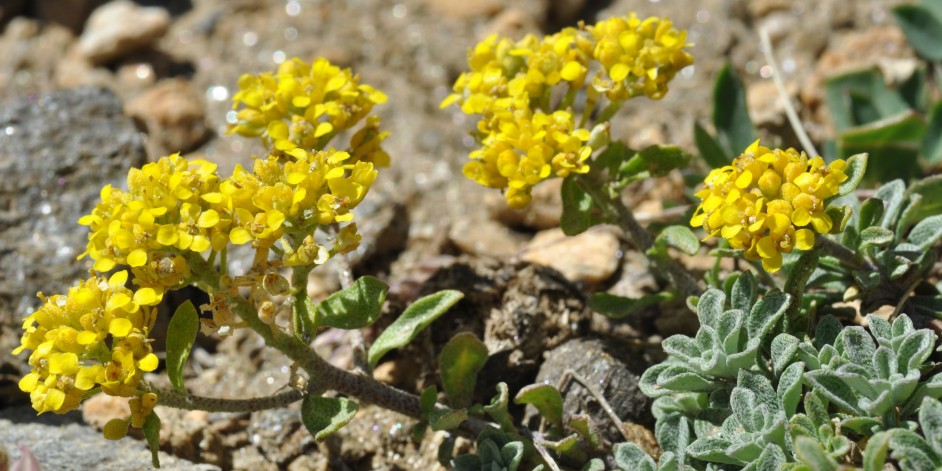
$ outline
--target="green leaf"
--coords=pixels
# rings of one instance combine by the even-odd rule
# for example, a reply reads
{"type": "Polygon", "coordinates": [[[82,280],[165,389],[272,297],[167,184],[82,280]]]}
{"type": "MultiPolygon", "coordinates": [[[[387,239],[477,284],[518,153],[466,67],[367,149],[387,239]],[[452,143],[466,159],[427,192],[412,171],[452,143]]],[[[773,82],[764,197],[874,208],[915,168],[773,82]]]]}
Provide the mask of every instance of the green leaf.
{"type": "MultiPolygon", "coordinates": [[[[669,145],[652,145],[642,150],[631,159],[640,158],[643,165],[643,169],[649,172],[651,176],[658,177],[666,175],[672,170],[686,167],[689,163],[691,156],[687,153],[677,146],[669,145]]],[[[628,180],[637,172],[630,169],[631,165],[622,165],[618,175],[619,179],[628,180]],[[627,171],[623,174],[623,169],[627,171]]]]}
{"type": "MultiPolygon", "coordinates": [[[[560,222],[564,234],[571,236],[580,234],[590,227],[607,222],[603,209],[594,201],[590,195],[582,190],[575,181],[573,175],[563,180],[561,191],[562,205],[563,207],[560,222]]],[[[609,147],[616,144],[612,143],[609,147]]]]}
{"type": "Polygon", "coordinates": [[[614,450],[615,463],[621,471],[655,471],[658,469],[653,459],[644,452],[638,445],[629,442],[621,443],[615,445],[614,450]]]}
{"type": "Polygon", "coordinates": [[[848,177],[839,187],[838,196],[843,196],[849,194],[855,190],[863,179],[867,168],[868,160],[868,153],[860,153],[852,156],[846,159],[847,165],[845,172],[848,177]]]}
{"type": "Polygon", "coordinates": [[[535,407],[543,418],[553,426],[559,429],[562,429],[563,400],[561,394],[554,386],[547,384],[535,384],[524,387],[519,391],[514,400],[515,404],[529,404],[535,407]]]}
{"type": "Polygon", "coordinates": [[[838,463],[826,453],[815,439],[804,436],[800,436],[795,439],[795,450],[799,460],[805,464],[813,471],[829,471],[838,469],[838,463]]]}
{"type": "Polygon", "coordinates": [[[458,428],[464,421],[468,419],[468,414],[467,410],[462,408],[463,409],[449,410],[436,410],[431,413],[429,417],[429,421],[431,428],[435,431],[452,430],[458,428]]]}
{"type": "Polygon", "coordinates": [[[437,395],[438,393],[437,388],[434,384],[424,389],[420,397],[420,408],[422,417],[427,419],[434,410],[437,402],[437,395]]]}
{"type": "Polygon", "coordinates": [[[601,446],[601,438],[596,428],[592,425],[590,417],[586,414],[575,414],[570,416],[566,426],[577,432],[588,445],[590,448],[597,449],[601,446]]]}
{"type": "Polygon", "coordinates": [[[703,437],[699,438],[690,444],[686,450],[688,455],[701,460],[706,461],[736,465],[743,465],[741,461],[730,457],[726,451],[731,445],[730,441],[724,438],[714,436],[710,437],[703,437]]]}
{"type": "Polygon", "coordinates": [[[938,46],[942,41],[942,22],[933,15],[931,11],[921,6],[911,5],[901,5],[893,8],[893,15],[910,44],[920,56],[933,61],[942,61],[942,51],[938,46]]]}
{"type": "Polygon", "coordinates": [[[839,378],[835,374],[828,370],[818,370],[805,373],[805,378],[809,380],[814,388],[833,403],[849,412],[859,415],[864,415],[863,411],[857,406],[857,397],[853,390],[849,387],[839,378]]]}
{"type": "Polygon", "coordinates": [[[856,364],[863,366],[871,365],[873,357],[876,351],[876,346],[871,336],[861,326],[852,326],[844,329],[842,337],[842,342],[845,356],[856,364]]]}
{"type": "Polygon", "coordinates": [[[355,281],[352,286],[333,294],[316,306],[316,313],[317,325],[322,325],[349,330],[362,328],[370,325],[380,316],[388,289],[387,285],[376,277],[364,276],[355,281]]]}
{"type": "Polygon", "coordinates": [[[717,320],[724,311],[726,296],[722,290],[716,289],[709,289],[701,296],[697,305],[697,313],[699,321],[703,325],[714,327],[717,320]]]}
{"type": "MultiPolygon", "coordinates": [[[[587,463],[585,465],[580,471],[605,471],[606,469],[605,464],[603,460],[599,458],[593,458],[587,463]]],[[[639,470],[648,471],[656,471],[656,468],[634,468],[639,470]]],[[[653,459],[651,463],[653,466],[653,459]]]]}
{"type": "Polygon", "coordinates": [[[932,448],[935,453],[942,456],[942,405],[938,400],[928,397],[923,399],[919,412],[919,422],[925,438],[932,448]]]}
{"type": "Polygon", "coordinates": [[[694,122],[694,134],[695,144],[702,157],[711,168],[718,168],[730,164],[732,156],[728,154],[721,148],[719,144],[699,123],[694,122]]]}
{"type": "Polygon", "coordinates": [[[358,404],[352,400],[340,397],[325,397],[311,394],[304,397],[301,407],[301,416],[303,424],[314,437],[316,441],[322,441],[351,421],[355,416],[358,410],[358,404]]]}
{"type": "Polygon", "coordinates": [[[781,401],[786,417],[793,415],[796,411],[802,395],[802,376],[804,369],[804,363],[798,362],[791,364],[783,371],[779,380],[777,395],[781,401]]]}
{"type": "Polygon", "coordinates": [[[159,437],[161,422],[156,412],[152,411],[145,419],[142,430],[151,453],[153,467],[160,468],[159,455],[159,437]]]}
{"type": "Polygon", "coordinates": [[[739,155],[756,140],[756,134],[747,109],[746,93],[741,80],[728,62],[719,72],[713,89],[713,123],[718,135],[718,141],[724,145],[728,151],[728,155],[739,155]]]}
{"type": "Polygon", "coordinates": [[[748,316],[746,324],[748,333],[750,338],[756,338],[762,341],[770,332],[776,323],[785,313],[791,302],[791,296],[781,291],[772,291],[764,296],[761,300],[754,305],[748,316]]]}
{"type": "Polygon", "coordinates": [[[746,312],[750,311],[757,297],[758,291],[758,285],[752,272],[746,271],[739,276],[734,283],[731,290],[730,302],[733,309],[738,309],[746,312]]]}
{"type": "Polygon", "coordinates": [[[925,251],[932,247],[942,236],[942,215],[935,215],[927,218],[919,222],[911,231],[907,237],[906,241],[911,244],[918,246],[921,251],[925,251]]]}
{"type": "Polygon", "coordinates": [[[889,430],[890,438],[890,448],[893,450],[892,457],[898,461],[902,469],[911,470],[936,470],[942,463],[942,462],[923,437],[909,430],[897,428],[889,430]]]}
{"type": "Polygon", "coordinates": [[[512,419],[507,410],[509,402],[509,390],[506,383],[501,382],[497,384],[498,394],[493,398],[489,404],[483,406],[483,410],[497,423],[503,428],[512,430],[513,426],[512,419]]]}
{"type": "Polygon", "coordinates": [[[942,161],[942,101],[938,101],[932,108],[929,118],[925,136],[922,145],[921,153],[928,162],[932,164],[936,164],[942,161]]]}
{"type": "Polygon", "coordinates": [[[921,196],[917,208],[907,209],[906,217],[907,221],[900,221],[900,225],[905,228],[904,224],[911,222],[916,222],[932,215],[942,214],[942,175],[934,175],[915,182],[910,185],[908,193],[910,201],[917,195],[921,196]]]}
{"type": "Polygon", "coordinates": [[[682,457],[686,455],[686,450],[690,442],[691,435],[690,424],[687,418],[681,414],[676,413],[663,416],[659,419],[655,432],[657,442],[665,453],[673,453],[677,456],[682,457]]]}
{"type": "Polygon", "coordinates": [[[837,320],[834,316],[828,315],[820,319],[815,329],[813,344],[815,348],[820,349],[825,345],[833,345],[838,335],[842,332],[843,328],[839,320],[837,320]]]}
{"type": "Polygon", "coordinates": [[[882,216],[879,222],[880,226],[893,231],[896,220],[900,213],[904,199],[905,185],[902,180],[897,179],[886,183],[880,186],[875,193],[873,197],[883,201],[884,209],[882,216]]]}
{"type": "Polygon", "coordinates": [[[199,327],[199,316],[192,302],[187,300],[177,308],[169,323],[166,342],[166,361],[167,373],[174,390],[181,393],[187,393],[182,378],[182,372],[196,338],[199,327]]]}
{"type": "Polygon", "coordinates": [[[443,387],[452,407],[463,408],[471,405],[477,375],[488,359],[488,349],[473,333],[464,332],[456,335],[446,344],[441,353],[439,362],[443,387]]]}
{"type": "Polygon", "coordinates": [[[853,214],[853,210],[851,207],[844,205],[836,205],[832,204],[827,207],[825,211],[834,223],[829,233],[832,234],[837,234],[843,232],[852,218],[853,214]]]}
{"type": "Polygon", "coordinates": [[[786,367],[791,363],[798,351],[798,345],[800,341],[795,337],[786,333],[781,333],[774,338],[771,345],[771,356],[774,374],[779,377],[786,367]]]}
{"type": "Polygon", "coordinates": [[[772,443],[770,443],[765,446],[762,453],[756,461],[757,465],[754,469],[757,471],[777,471],[781,465],[785,464],[787,460],[786,456],[780,447],[772,443]]]}
{"type": "Polygon", "coordinates": [[[383,331],[370,347],[368,353],[368,363],[372,370],[383,356],[391,350],[402,347],[410,343],[425,328],[463,298],[464,293],[454,290],[443,290],[419,299],[405,309],[401,315],[383,331]]]}
{"type": "Polygon", "coordinates": [[[828,78],[825,84],[825,100],[833,122],[840,134],[858,125],[864,125],[893,115],[909,109],[908,105],[900,95],[888,88],[882,74],[875,67],[841,74],[828,78]]]}
{"type": "Polygon", "coordinates": [[[674,294],[666,291],[664,292],[642,296],[641,298],[635,299],[619,296],[603,292],[594,293],[589,299],[589,307],[592,311],[597,312],[607,317],[615,319],[620,319],[650,306],[674,299],[674,294]]]}
{"type": "Polygon", "coordinates": [[[864,471],[882,471],[884,467],[885,462],[889,449],[890,435],[885,432],[880,432],[873,435],[868,441],[863,453],[863,467],[864,471]]]}
{"type": "Polygon", "coordinates": [[[700,247],[700,241],[690,228],[686,226],[676,225],[665,227],[655,240],[655,246],[662,254],[666,255],[666,247],[671,246],[689,255],[695,255],[698,251],[700,247]]]}
{"type": "Polygon", "coordinates": [[[658,376],[657,381],[658,385],[662,388],[677,391],[700,392],[717,390],[723,386],[719,383],[709,378],[700,375],[684,366],[676,365],[670,365],[658,376]]]}
{"type": "Polygon", "coordinates": [[[858,231],[861,231],[872,226],[880,224],[884,211],[885,206],[883,200],[876,198],[869,198],[862,203],[859,214],[859,218],[857,226],[858,231]]]}
{"type": "MultiPolygon", "coordinates": [[[[840,157],[847,156],[866,151],[869,155],[868,170],[866,174],[867,181],[877,183],[897,178],[907,180],[922,172],[917,160],[925,130],[925,123],[916,112],[909,110],[869,124],[850,129],[841,134],[838,145],[840,157]]],[[[848,180],[841,185],[842,189],[847,184],[848,180]]]]}
{"type": "Polygon", "coordinates": [[[652,366],[644,371],[638,385],[643,394],[655,398],[666,395],[671,393],[671,391],[663,388],[661,386],[658,382],[659,377],[661,373],[671,366],[664,363],[660,363],[652,366]]]}

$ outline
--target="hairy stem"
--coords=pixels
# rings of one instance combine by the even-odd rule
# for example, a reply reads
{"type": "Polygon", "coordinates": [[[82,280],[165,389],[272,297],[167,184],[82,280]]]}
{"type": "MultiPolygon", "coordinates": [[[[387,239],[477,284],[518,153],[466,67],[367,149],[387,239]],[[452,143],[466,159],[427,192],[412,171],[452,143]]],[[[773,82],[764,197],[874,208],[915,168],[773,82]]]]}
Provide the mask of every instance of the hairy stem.
{"type": "Polygon", "coordinates": [[[800,339],[803,333],[813,332],[814,326],[814,320],[809,318],[803,321],[801,311],[802,300],[806,284],[816,267],[822,251],[817,244],[814,248],[802,254],[794,266],[785,283],[784,292],[791,296],[790,303],[785,313],[784,326],[785,332],[797,334],[800,339]],[[802,328],[806,332],[801,332],[802,328]]]}
{"type": "Polygon", "coordinates": [[[849,268],[853,270],[861,270],[878,271],[877,267],[868,261],[862,261],[860,257],[853,251],[841,244],[836,242],[825,236],[821,236],[815,238],[815,248],[821,251],[821,255],[834,257],[849,268]]]}
{"type": "MultiPolygon", "coordinates": [[[[642,253],[646,253],[653,245],[653,239],[651,235],[637,220],[618,195],[610,195],[606,186],[594,181],[587,175],[580,175],[575,179],[580,188],[591,196],[602,208],[613,216],[632,244],[642,253]]],[[[652,267],[670,280],[673,286],[685,297],[700,295],[702,291],[696,281],[688,270],[672,259],[662,259],[658,257],[651,257],[652,267]]]]}
{"type": "MultiPolygon", "coordinates": [[[[318,355],[306,344],[296,337],[280,333],[261,321],[245,300],[239,297],[231,297],[230,302],[233,309],[249,326],[265,339],[267,345],[277,349],[286,355],[308,373],[311,379],[311,393],[318,394],[327,390],[333,390],[345,395],[392,410],[417,419],[422,417],[419,397],[379,382],[367,376],[352,373],[333,366],[318,355]]],[[[475,419],[468,419],[461,425],[465,433],[476,435],[486,427],[491,426],[486,422],[475,419]]]]}
{"type": "Polygon", "coordinates": [[[211,412],[252,412],[277,408],[285,407],[299,400],[303,397],[301,393],[295,390],[291,390],[264,397],[237,399],[226,399],[184,394],[170,389],[151,387],[149,391],[157,394],[158,404],[179,409],[190,410],[199,410],[211,412]]]}

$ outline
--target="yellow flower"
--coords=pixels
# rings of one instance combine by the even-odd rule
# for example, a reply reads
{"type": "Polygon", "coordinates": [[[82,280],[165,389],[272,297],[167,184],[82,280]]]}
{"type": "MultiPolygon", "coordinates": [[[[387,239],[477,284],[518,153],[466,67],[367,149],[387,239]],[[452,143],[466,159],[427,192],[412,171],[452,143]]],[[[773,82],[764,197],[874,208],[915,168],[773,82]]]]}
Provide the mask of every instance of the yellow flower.
{"type": "Polygon", "coordinates": [[[130,266],[139,284],[163,290],[179,283],[186,274],[186,264],[176,255],[182,252],[203,252],[225,248],[232,218],[212,206],[219,196],[219,179],[215,172],[216,165],[204,160],[187,161],[177,153],[129,172],[127,192],[108,186],[101,190],[101,201],[91,213],[79,219],[79,224],[88,226],[90,230],[86,252],[78,257],[89,256],[94,262],[94,271],[107,272],[119,265],[130,266]]]}
{"type": "Polygon", "coordinates": [[[128,271],[119,271],[107,279],[100,277],[91,278],[70,288],[66,296],[56,295],[47,298],[40,294],[44,305],[24,320],[21,345],[12,352],[18,354],[25,350],[33,350],[28,361],[33,370],[19,381],[20,390],[30,393],[33,406],[39,413],[50,411],[61,414],[75,409],[93,388],[100,386],[105,394],[128,397],[136,394],[144,372],[153,371],[158,365],[158,359],[152,350],[148,336],[156,319],[156,307],[163,295],[150,288],[142,288],[135,292],[125,287],[128,277],[128,271]]]}
{"type": "MultiPolygon", "coordinates": [[[[281,64],[276,74],[244,75],[239,79],[239,91],[233,96],[233,108],[238,110],[236,122],[229,127],[229,132],[249,137],[259,137],[268,149],[289,153],[293,150],[316,151],[325,149],[328,142],[339,133],[352,128],[369,115],[374,105],[385,103],[387,97],[380,91],[361,82],[349,69],[340,69],[324,59],[318,59],[310,64],[295,58],[281,64]]],[[[357,153],[355,157],[384,167],[388,162],[388,156],[378,145],[387,135],[378,132],[379,117],[369,118],[350,149],[357,148],[370,141],[372,146],[357,153]]]]}
{"type": "Polygon", "coordinates": [[[554,177],[565,177],[572,173],[586,173],[589,169],[587,161],[593,150],[586,145],[591,133],[584,129],[575,129],[574,117],[568,111],[557,111],[551,114],[539,112],[531,113],[527,108],[499,115],[496,126],[499,130],[488,135],[483,141],[483,148],[471,154],[471,161],[465,165],[463,171],[466,176],[485,186],[499,188],[507,188],[506,198],[510,206],[520,208],[530,203],[530,193],[533,186],[542,181],[554,177]]]}
{"type": "Polygon", "coordinates": [[[702,200],[691,220],[691,225],[705,229],[708,238],[718,235],[728,240],[731,247],[744,250],[745,257],[750,260],[761,260],[764,268],[771,273],[780,270],[782,263],[782,253],[789,253],[794,249],[807,250],[813,247],[816,233],[825,234],[833,230],[833,222],[826,212],[825,201],[838,194],[840,184],[848,178],[844,173],[846,162],[838,159],[827,166],[821,157],[809,158],[793,149],[781,150],[762,147],[757,140],[729,165],[712,170],[705,180],[705,187],[695,194],[702,200]]]}
{"type": "Polygon", "coordinates": [[[668,84],[680,69],[692,64],[693,58],[687,51],[686,32],[675,30],[667,19],[649,18],[642,21],[633,14],[627,17],[613,18],[588,27],[568,28],[540,39],[530,34],[517,42],[491,35],[468,52],[468,71],[460,75],[453,87],[453,92],[442,101],[441,108],[458,103],[463,113],[482,115],[473,134],[482,146],[473,152],[463,170],[465,176],[487,187],[504,189],[509,206],[520,207],[529,204],[531,188],[542,180],[589,172],[589,159],[594,150],[588,143],[592,120],[607,121],[625,100],[644,95],[657,100],[667,92],[668,84]],[[602,97],[609,100],[602,113],[595,113],[602,97]],[[581,117],[575,116],[574,109],[581,110],[581,117]]]}
{"type": "Polygon", "coordinates": [[[601,63],[607,73],[607,78],[598,74],[593,82],[597,90],[605,92],[612,101],[622,100],[644,94],[652,99],[661,99],[668,90],[668,84],[679,71],[693,63],[693,58],[684,48],[691,46],[686,41],[686,31],[673,29],[672,22],[666,19],[651,17],[641,20],[632,12],[628,17],[616,17],[600,22],[589,29],[595,41],[593,57],[601,63]]]}

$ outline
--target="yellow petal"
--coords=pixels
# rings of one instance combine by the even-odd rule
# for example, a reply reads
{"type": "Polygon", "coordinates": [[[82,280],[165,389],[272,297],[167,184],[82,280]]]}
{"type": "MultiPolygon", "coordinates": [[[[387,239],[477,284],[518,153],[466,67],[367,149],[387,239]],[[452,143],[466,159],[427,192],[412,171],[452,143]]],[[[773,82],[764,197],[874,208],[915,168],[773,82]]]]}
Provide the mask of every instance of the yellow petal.
{"type": "Polygon", "coordinates": [[[252,241],[252,236],[250,232],[244,228],[240,227],[235,227],[237,228],[233,228],[229,235],[229,238],[232,243],[237,245],[241,245],[252,241]]]}
{"type": "Polygon", "coordinates": [[[218,223],[220,219],[217,211],[211,209],[201,213],[198,222],[198,227],[205,228],[213,227],[218,223]]]}
{"type": "Polygon", "coordinates": [[[126,337],[130,332],[133,326],[132,322],[130,320],[123,318],[116,318],[111,320],[109,324],[108,330],[110,334],[116,337],[126,337]]]}
{"type": "Polygon", "coordinates": [[[765,259],[766,258],[774,257],[775,255],[779,253],[774,240],[769,236],[765,236],[760,239],[757,243],[756,248],[760,256],[765,259]]]}
{"type": "Polygon", "coordinates": [[[775,256],[768,258],[763,258],[762,261],[763,268],[768,272],[771,273],[777,272],[781,268],[782,264],[782,257],[781,253],[776,252],[775,256]]]}
{"type": "Polygon", "coordinates": [[[792,214],[792,222],[798,227],[803,227],[807,225],[811,222],[811,216],[808,212],[804,207],[797,207],[792,214]]]}
{"type": "Polygon", "coordinates": [[[795,247],[801,250],[808,250],[812,248],[814,244],[815,238],[814,234],[811,230],[807,229],[799,229],[796,233],[796,240],[795,247]]]}
{"type": "Polygon", "coordinates": [[[21,391],[29,393],[33,391],[39,383],[39,375],[36,373],[29,373],[22,378],[19,382],[18,385],[21,391]]]}
{"type": "Polygon", "coordinates": [[[753,176],[751,171],[745,169],[737,178],[735,182],[736,187],[743,189],[747,188],[751,184],[753,176]]]}
{"type": "Polygon", "coordinates": [[[146,372],[154,371],[157,367],[159,363],[158,357],[152,353],[147,353],[138,363],[138,368],[146,372]]]}
{"type": "Polygon", "coordinates": [[[145,306],[150,306],[159,304],[162,299],[162,293],[159,293],[152,288],[145,287],[138,290],[134,295],[134,300],[137,304],[145,306]]]}
{"type": "Polygon", "coordinates": [[[127,256],[127,260],[128,264],[132,267],[139,267],[145,265],[147,261],[147,252],[143,249],[136,249],[127,256]]]}
{"type": "Polygon", "coordinates": [[[828,214],[822,212],[818,214],[811,217],[811,221],[816,231],[822,234],[826,234],[830,232],[834,224],[828,214]]]}

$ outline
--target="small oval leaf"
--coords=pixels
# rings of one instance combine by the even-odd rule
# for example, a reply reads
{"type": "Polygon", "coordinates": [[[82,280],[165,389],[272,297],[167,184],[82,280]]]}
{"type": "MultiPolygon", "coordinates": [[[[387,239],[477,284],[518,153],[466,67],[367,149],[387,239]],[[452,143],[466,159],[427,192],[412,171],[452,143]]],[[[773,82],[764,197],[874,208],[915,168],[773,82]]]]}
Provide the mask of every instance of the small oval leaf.
{"type": "Polygon", "coordinates": [[[325,397],[313,395],[308,395],[303,399],[301,407],[302,420],[305,426],[314,437],[316,441],[322,441],[351,421],[359,410],[356,402],[342,397],[325,397]]]}
{"type": "Polygon", "coordinates": [[[547,384],[534,384],[522,388],[516,396],[514,400],[515,404],[529,404],[535,407],[543,418],[553,426],[561,429],[562,425],[563,409],[563,400],[561,394],[554,386],[547,384]]]}
{"type": "Polygon", "coordinates": [[[145,419],[142,430],[152,457],[152,465],[156,468],[160,468],[159,456],[158,456],[160,440],[159,437],[161,422],[156,412],[152,411],[145,419]]]}
{"type": "Polygon", "coordinates": [[[187,300],[177,308],[169,323],[166,344],[166,361],[167,373],[174,390],[181,393],[186,393],[182,377],[182,372],[196,338],[199,327],[199,316],[192,302],[187,300]]]}
{"type": "Polygon", "coordinates": [[[867,169],[868,157],[868,153],[861,153],[852,156],[846,159],[847,165],[845,172],[848,177],[839,187],[838,196],[844,196],[854,191],[862,180],[867,169]]]}
{"type": "Polygon", "coordinates": [[[452,406],[456,408],[462,408],[471,406],[477,375],[489,357],[487,347],[474,334],[467,332],[456,334],[445,346],[440,354],[440,372],[444,390],[452,406]]]}
{"type": "Polygon", "coordinates": [[[402,347],[408,344],[427,326],[463,298],[464,294],[455,290],[444,290],[419,299],[405,309],[397,319],[385,329],[370,347],[368,353],[368,362],[371,369],[375,367],[381,358],[391,350],[402,347]]]}
{"type": "Polygon", "coordinates": [[[322,325],[349,330],[369,326],[379,317],[389,287],[382,281],[377,278],[369,276],[363,276],[355,281],[352,286],[333,294],[315,307],[316,313],[317,325],[322,325]]]}

